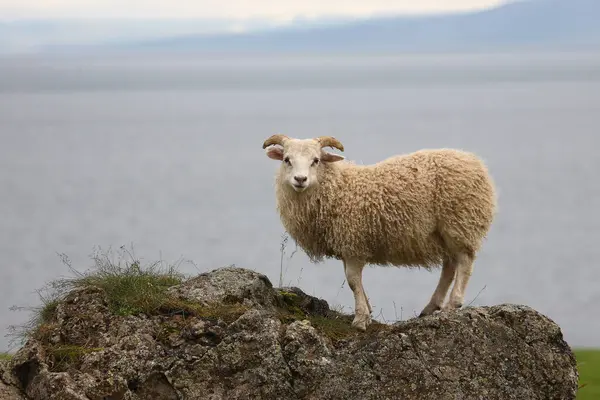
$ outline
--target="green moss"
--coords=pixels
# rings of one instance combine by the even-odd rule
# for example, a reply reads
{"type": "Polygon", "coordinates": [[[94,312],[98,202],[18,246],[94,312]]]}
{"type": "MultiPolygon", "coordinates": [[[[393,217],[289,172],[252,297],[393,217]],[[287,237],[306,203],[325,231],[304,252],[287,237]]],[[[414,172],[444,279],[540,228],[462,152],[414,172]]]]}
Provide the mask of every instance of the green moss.
{"type": "MultiPolygon", "coordinates": [[[[312,315],[303,311],[300,306],[301,299],[297,294],[281,290],[279,292],[283,300],[282,305],[278,310],[278,316],[281,322],[285,324],[289,324],[296,321],[308,320],[315,329],[323,335],[335,342],[362,335],[363,333],[352,327],[353,316],[332,310],[326,315],[312,315]]],[[[383,329],[389,326],[373,321],[366,332],[372,333],[374,331],[383,329]]]]}
{"type": "Polygon", "coordinates": [[[592,400],[600,399],[600,350],[588,349],[581,349],[579,350],[575,350],[575,354],[579,373],[579,389],[577,397],[577,400],[592,400]]]}
{"type": "Polygon", "coordinates": [[[70,368],[74,368],[78,366],[85,355],[94,352],[101,351],[104,349],[98,348],[88,348],[79,346],[67,345],[59,345],[55,346],[52,346],[47,349],[51,360],[51,372],[62,372],[66,371],[70,368]]]}
{"type": "Polygon", "coordinates": [[[298,295],[294,293],[282,290],[279,291],[279,292],[286,303],[287,302],[288,302],[292,304],[298,299],[298,295]]]}
{"type": "Polygon", "coordinates": [[[0,353],[0,361],[6,360],[10,360],[12,357],[12,355],[7,353],[0,353]]]}
{"type": "Polygon", "coordinates": [[[245,313],[248,309],[247,307],[240,304],[217,304],[205,307],[201,307],[198,311],[197,316],[204,318],[215,319],[221,319],[228,323],[230,323],[238,319],[241,315],[245,313]]]}
{"type": "MultiPolygon", "coordinates": [[[[279,318],[282,323],[287,324],[297,321],[308,320],[315,329],[320,333],[335,342],[348,339],[352,337],[357,337],[365,334],[365,332],[360,332],[352,326],[353,317],[349,315],[340,315],[332,312],[329,316],[313,315],[307,314],[303,312],[297,307],[293,307],[289,309],[280,309],[278,313],[279,318]]],[[[366,334],[372,334],[373,332],[380,331],[390,327],[388,325],[382,324],[374,320],[367,330],[366,334]]]]}
{"type": "Polygon", "coordinates": [[[311,316],[308,318],[311,323],[311,325],[331,339],[334,340],[343,340],[358,333],[351,325],[352,319],[349,317],[329,318],[320,316],[311,316]]]}
{"type": "Polygon", "coordinates": [[[169,315],[175,315],[192,316],[209,319],[219,319],[229,323],[234,321],[247,311],[247,307],[237,303],[233,304],[221,303],[223,304],[212,304],[207,306],[201,305],[197,303],[168,296],[167,296],[156,314],[169,315]]]}
{"type": "Polygon", "coordinates": [[[341,315],[325,317],[315,316],[309,316],[309,320],[314,327],[323,334],[334,341],[344,340],[353,337],[367,337],[375,333],[391,329],[391,325],[384,324],[373,320],[365,332],[358,331],[356,328],[352,327],[353,316],[343,314],[341,315]]]}

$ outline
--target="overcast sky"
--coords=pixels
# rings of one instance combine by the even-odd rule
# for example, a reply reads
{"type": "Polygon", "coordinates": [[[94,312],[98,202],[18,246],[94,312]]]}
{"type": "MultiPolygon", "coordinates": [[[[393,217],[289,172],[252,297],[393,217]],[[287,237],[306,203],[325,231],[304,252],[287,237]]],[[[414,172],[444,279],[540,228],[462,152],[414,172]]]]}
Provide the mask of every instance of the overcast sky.
{"type": "Polygon", "coordinates": [[[137,18],[152,17],[178,17],[227,18],[243,19],[256,17],[280,20],[289,20],[299,16],[310,17],[335,15],[354,16],[364,16],[369,14],[390,12],[415,13],[466,10],[489,7],[504,2],[503,0],[0,0],[0,17],[133,17],[137,18]]]}

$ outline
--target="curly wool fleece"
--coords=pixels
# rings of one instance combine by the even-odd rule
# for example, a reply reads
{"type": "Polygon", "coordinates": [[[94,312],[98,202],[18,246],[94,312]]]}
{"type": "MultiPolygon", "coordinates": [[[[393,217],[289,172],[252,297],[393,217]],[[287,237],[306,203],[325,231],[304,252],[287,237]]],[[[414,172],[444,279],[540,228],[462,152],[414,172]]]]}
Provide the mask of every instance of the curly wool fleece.
{"type": "Polygon", "coordinates": [[[495,189],[484,163],[474,154],[457,150],[442,149],[418,151],[410,154],[394,156],[373,165],[358,165],[345,160],[331,163],[323,162],[317,168],[318,183],[302,193],[297,193],[284,180],[282,166],[276,179],[277,206],[284,228],[315,262],[327,257],[339,259],[358,259],[370,264],[428,267],[441,264],[445,258],[458,253],[466,253],[474,257],[491,225],[496,208],[495,189]]]}

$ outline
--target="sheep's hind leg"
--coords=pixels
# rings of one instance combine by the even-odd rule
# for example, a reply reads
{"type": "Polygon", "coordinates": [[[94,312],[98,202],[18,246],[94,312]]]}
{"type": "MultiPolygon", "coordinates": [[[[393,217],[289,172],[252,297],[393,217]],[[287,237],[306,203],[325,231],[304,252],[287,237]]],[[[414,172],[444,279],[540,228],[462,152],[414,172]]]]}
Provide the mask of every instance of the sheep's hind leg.
{"type": "Polygon", "coordinates": [[[360,330],[365,331],[367,326],[371,323],[370,307],[362,284],[362,273],[365,263],[354,260],[344,260],[344,264],[346,277],[349,286],[353,292],[355,301],[355,317],[352,323],[352,326],[360,330]]]}
{"type": "Polygon", "coordinates": [[[460,253],[457,258],[456,279],[447,304],[443,308],[444,311],[448,311],[460,308],[463,306],[464,298],[467,285],[472,274],[473,269],[474,257],[466,253],[460,253]]]}
{"type": "Polygon", "coordinates": [[[436,311],[441,310],[443,304],[449,289],[455,277],[457,266],[457,262],[451,259],[445,259],[443,265],[442,270],[438,284],[428,304],[418,316],[421,317],[433,314],[436,311]]]}
{"type": "Polygon", "coordinates": [[[372,314],[372,305],[371,307],[369,299],[368,297],[365,291],[364,292],[364,288],[363,286],[363,291],[367,304],[369,312],[369,314],[372,314]]]}

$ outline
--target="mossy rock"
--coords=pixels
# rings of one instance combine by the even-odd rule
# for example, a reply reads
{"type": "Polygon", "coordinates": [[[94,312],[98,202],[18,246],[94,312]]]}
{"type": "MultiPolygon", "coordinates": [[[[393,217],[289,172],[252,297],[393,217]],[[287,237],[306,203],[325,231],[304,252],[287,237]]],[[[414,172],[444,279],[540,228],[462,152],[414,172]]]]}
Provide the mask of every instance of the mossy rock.
{"type": "MultiPolygon", "coordinates": [[[[315,329],[335,343],[364,334],[352,327],[353,315],[344,314],[330,309],[328,303],[324,300],[309,296],[300,289],[295,287],[276,289],[280,300],[277,310],[278,317],[282,323],[287,324],[297,321],[308,320],[315,329]]],[[[374,320],[367,331],[368,333],[378,331],[390,327],[374,320]]]]}
{"type": "Polygon", "coordinates": [[[57,345],[55,346],[51,346],[47,349],[50,359],[50,368],[52,372],[65,372],[72,368],[77,368],[86,354],[104,350],[101,348],[89,348],[81,346],[69,345],[57,345]]]}

